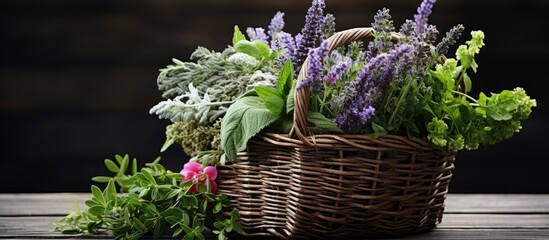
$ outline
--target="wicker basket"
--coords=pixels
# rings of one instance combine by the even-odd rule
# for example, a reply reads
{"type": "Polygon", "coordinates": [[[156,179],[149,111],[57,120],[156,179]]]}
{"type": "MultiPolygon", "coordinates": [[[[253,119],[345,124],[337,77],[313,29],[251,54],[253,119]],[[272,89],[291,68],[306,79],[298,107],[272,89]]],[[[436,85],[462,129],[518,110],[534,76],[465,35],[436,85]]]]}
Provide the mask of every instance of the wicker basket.
{"type": "MultiPolygon", "coordinates": [[[[240,221],[245,232],[241,236],[273,237],[285,239],[296,238],[335,238],[355,236],[407,235],[431,229],[441,222],[444,209],[444,203],[454,167],[454,152],[449,152],[423,140],[391,135],[375,138],[370,135],[330,134],[306,136],[306,128],[308,123],[306,114],[309,102],[308,90],[302,89],[296,91],[293,134],[260,133],[249,142],[247,150],[238,154],[236,163],[221,167],[219,177],[219,192],[228,195],[234,207],[240,211],[240,221]]],[[[357,40],[369,40],[372,35],[372,28],[356,28],[336,33],[330,39],[330,50],[357,40]]],[[[305,78],[308,60],[305,60],[297,81],[305,78]]]]}

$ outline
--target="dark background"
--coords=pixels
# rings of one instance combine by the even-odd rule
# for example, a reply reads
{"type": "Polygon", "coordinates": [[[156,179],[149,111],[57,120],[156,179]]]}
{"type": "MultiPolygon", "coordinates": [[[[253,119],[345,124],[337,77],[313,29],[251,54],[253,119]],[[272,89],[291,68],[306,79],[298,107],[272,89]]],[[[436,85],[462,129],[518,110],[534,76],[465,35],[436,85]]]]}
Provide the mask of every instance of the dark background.
{"type": "MultiPolygon", "coordinates": [[[[0,3],[1,26],[0,111],[1,120],[0,157],[0,192],[88,192],[92,176],[108,174],[103,165],[103,159],[127,153],[144,163],[162,155],[165,166],[178,171],[187,159],[182,150],[174,146],[161,155],[159,150],[164,140],[164,130],[168,122],[148,113],[149,109],[162,99],[156,85],[157,70],[171,63],[171,57],[186,61],[192,51],[199,45],[221,52],[231,41],[233,27],[236,23],[242,28],[253,26],[267,27],[272,16],[279,10],[286,13],[286,31],[296,35],[302,27],[310,0],[288,0],[266,1],[244,0],[159,1],[5,0],[0,3]]],[[[524,129],[511,139],[485,149],[458,152],[451,192],[530,193],[549,193],[549,163],[545,151],[548,144],[547,76],[549,47],[544,32],[547,32],[549,0],[441,0],[435,6],[429,22],[437,25],[442,35],[455,24],[464,23],[467,33],[460,43],[469,38],[468,31],[481,29],[486,33],[486,45],[478,56],[479,72],[472,77],[476,91],[495,92],[520,86],[539,103],[530,119],[523,123],[524,129]]],[[[376,11],[384,6],[390,9],[397,27],[407,18],[412,18],[421,0],[368,1],[350,0],[327,0],[327,11],[336,15],[337,30],[360,26],[369,26],[376,11]]]]}

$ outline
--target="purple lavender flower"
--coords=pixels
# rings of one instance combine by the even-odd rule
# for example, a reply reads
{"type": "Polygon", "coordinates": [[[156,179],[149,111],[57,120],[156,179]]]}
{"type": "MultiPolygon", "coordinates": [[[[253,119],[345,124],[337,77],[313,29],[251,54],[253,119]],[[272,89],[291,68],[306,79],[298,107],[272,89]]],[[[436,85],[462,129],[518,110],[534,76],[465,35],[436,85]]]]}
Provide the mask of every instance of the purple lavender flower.
{"type": "Polygon", "coordinates": [[[415,32],[414,33],[416,38],[420,39],[424,39],[425,38],[424,34],[428,27],[428,18],[432,11],[433,6],[436,1],[437,0],[424,0],[418,8],[417,10],[417,14],[413,16],[416,24],[415,32]]]}
{"type": "Polygon", "coordinates": [[[350,58],[346,57],[344,61],[337,61],[337,63],[331,70],[324,78],[324,82],[329,85],[334,85],[344,72],[349,69],[352,60],[350,58]]]}
{"type": "Polygon", "coordinates": [[[354,84],[354,88],[357,93],[362,93],[366,90],[373,87],[377,84],[378,86],[383,85],[383,83],[379,81],[376,77],[376,71],[382,68],[385,62],[385,57],[386,59],[387,54],[381,54],[370,60],[368,64],[364,66],[358,74],[355,80],[354,84]]]}
{"type": "Polygon", "coordinates": [[[458,24],[446,33],[446,35],[436,47],[436,51],[440,54],[442,55],[446,54],[450,46],[455,44],[457,40],[461,35],[464,30],[464,26],[460,24],[458,24]]]}
{"type": "Polygon", "coordinates": [[[280,33],[283,29],[285,24],[284,19],[284,13],[279,11],[274,16],[271,20],[270,24],[268,27],[268,33],[270,37],[271,41],[271,46],[273,46],[278,39],[279,32],[280,33]]]}
{"type": "Polygon", "coordinates": [[[324,69],[323,62],[326,57],[328,50],[329,44],[327,40],[324,40],[318,48],[310,49],[308,57],[309,61],[307,72],[307,77],[298,85],[298,89],[305,87],[309,87],[314,90],[320,90],[322,87],[322,83],[321,81],[324,69]]]}
{"type": "Polygon", "coordinates": [[[426,37],[425,39],[426,43],[431,44],[435,42],[437,37],[439,33],[439,32],[435,25],[429,25],[427,29],[426,30],[426,37]]]}
{"type": "Polygon", "coordinates": [[[335,16],[331,14],[326,14],[326,17],[325,15],[323,23],[322,28],[322,33],[324,38],[327,38],[331,36],[335,33],[336,30],[335,25],[336,25],[335,20],[335,16]]]}
{"type": "Polygon", "coordinates": [[[324,0],[313,0],[311,7],[308,10],[306,17],[305,24],[300,33],[299,38],[296,35],[295,43],[296,41],[296,50],[293,59],[293,63],[295,72],[298,72],[310,49],[314,47],[319,40],[320,42],[322,35],[322,26],[324,23],[323,9],[325,8],[325,4],[324,0]]]}
{"type": "Polygon", "coordinates": [[[387,52],[388,50],[392,48],[393,44],[391,41],[391,32],[394,31],[393,21],[391,20],[391,16],[389,10],[385,8],[378,11],[374,17],[374,21],[372,24],[374,31],[375,40],[368,43],[368,49],[365,60],[369,61],[381,53],[387,52]]]}
{"type": "Polygon", "coordinates": [[[401,26],[401,28],[399,32],[402,36],[397,44],[397,45],[404,44],[410,44],[412,40],[412,34],[413,34],[416,27],[416,23],[413,21],[409,19],[407,19],[401,26]]]}
{"type": "Polygon", "coordinates": [[[393,21],[390,19],[393,17],[391,17],[389,9],[385,8],[382,8],[384,9],[378,11],[374,17],[374,23],[372,23],[372,25],[373,29],[377,32],[384,32],[388,33],[392,31],[394,31],[393,21]]]}
{"type": "Polygon", "coordinates": [[[250,41],[260,40],[266,43],[268,43],[268,37],[265,33],[265,29],[261,28],[262,27],[254,28],[248,27],[246,31],[247,34],[250,41]]]}
{"type": "Polygon", "coordinates": [[[274,49],[278,49],[282,50],[282,56],[281,58],[282,62],[286,62],[288,60],[292,60],[292,63],[294,59],[293,59],[295,51],[296,48],[294,39],[291,35],[291,34],[284,32],[280,32],[278,35],[278,40],[277,47],[274,49]]]}
{"type": "Polygon", "coordinates": [[[387,84],[390,80],[395,78],[396,69],[398,62],[402,59],[414,49],[409,45],[402,45],[397,48],[391,51],[387,54],[387,58],[385,63],[385,67],[381,72],[379,79],[381,80],[383,84],[387,84]]]}
{"type": "Polygon", "coordinates": [[[349,106],[334,119],[334,120],[343,131],[350,133],[354,133],[360,130],[361,126],[365,125],[368,120],[372,118],[375,114],[375,108],[371,105],[372,103],[369,94],[365,94],[364,96],[358,95],[354,101],[351,101],[349,106]]]}
{"type": "Polygon", "coordinates": [[[400,60],[405,58],[414,48],[408,45],[402,45],[386,54],[381,54],[372,59],[369,63],[362,68],[357,77],[354,83],[351,87],[353,88],[350,95],[345,98],[342,111],[336,116],[335,121],[339,127],[348,132],[354,132],[361,128],[374,114],[374,109],[373,105],[377,102],[390,82],[394,80],[396,71],[400,60]]]}

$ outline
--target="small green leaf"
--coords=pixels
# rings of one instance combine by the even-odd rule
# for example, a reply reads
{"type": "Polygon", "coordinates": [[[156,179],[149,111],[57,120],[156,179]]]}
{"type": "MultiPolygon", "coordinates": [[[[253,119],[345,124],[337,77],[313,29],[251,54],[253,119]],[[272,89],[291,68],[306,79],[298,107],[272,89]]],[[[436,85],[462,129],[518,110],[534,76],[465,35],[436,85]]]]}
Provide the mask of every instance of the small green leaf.
{"type": "Polygon", "coordinates": [[[213,213],[219,213],[222,209],[222,204],[223,203],[219,202],[215,204],[213,209],[213,213]]]}
{"type": "Polygon", "coordinates": [[[91,187],[92,196],[102,203],[103,204],[105,203],[105,199],[102,193],[102,192],[97,186],[93,185],[91,187]]]}
{"type": "Polygon", "coordinates": [[[138,218],[134,218],[132,219],[134,223],[135,228],[139,231],[144,233],[148,231],[147,227],[144,225],[142,221],[141,222],[138,218]]]}
{"type": "Polygon", "coordinates": [[[201,205],[201,209],[199,210],[203,213],[206,213],[208,204],[209,203],[205,200],[204,200],[201,205]]]}
{"type": "Polygon", "coordinates": [[[238,233],[242,233],[243,231],[242,226],[238,221],[234,220],[233,222],[232,220],[232,224],[233,230],[234,230],[238,233]]]}
{"type": "Polygon", "coordinates": [[[291,60],[287,60],[284,65],[282,70],[278,76],[277,85],[277,89],[280,94],[284,95],[288,95],[292,88],[293,82],[292,84],[293,78],[293,66],[291,60]]]}
{"type": "Polygon", "coordinates": [[[314,124],[315,128],[312,128],[313,132],[318,133],[344,133],[334,122],[326,117],[322,114],[317,112],[309,111],[307,116],[308,116],[309,121],[314,124]]]}
{"type": "Polygon", "coordinates": [[[198,200],[194,195],[190,195],[189,197],[188,195],[188,198],[190,206],[194,207],[197,206],[198,206],[198,200]]]}
{"type": "Polygon", "coordinates": [[[192,232],[192,230],[189,226],[189,224],[182,224],[184,225],[180,225],[180,226],[186,234],[188,234],[192,232]]]}
{"type": "Polygon", "coordinates": [[[95,206],[103,206],[104,204],[97,201],[98,200],[93,201],[95,200],[87,200],[84,202],[86,206],[90,207],[95,206]]]}
{"type": "Polygon", "coordinates": [[[203,234],[202,233],[202,229],[199,225],[199,227],[196,227],[193,232],[195,236],[195,238],[198,238],[200,240],[205,240],[205,238],[203,234]]]}
{"type": "Polygon", "coordinates": [[[105,183],[109,182],[112,178],[113,177],[101,176],[96,176],[92,178],[92,181],[101,183],[105,183]]]}
{"type": "Polygon", "coordinates": [[[239,213],[237,209],[236,208],[232,210],[231,213],[231,220],[237,220],[239,215],[239,213]]]}
{"type": "Polygon", "coordinates": [[[142,172],[146,179],[152,184],[156,184],[156,181],[150,172],[151,170],[145,168],[142,172]]]}
{"type": "Polygon", "coordinates": [[[116,156],[115,154],[115,158],[119,165],[122,164],[123,158],[122,156],[117,154],[116,156]]]}
{"type": "Polygon", "coordinates": [[[192,226],[193,229],[197,227],[200,227],[201,226],[200,222],[198,218],[199,217],[195,215],[193,219],[192,226]]]}
{"type": "Polygon", "coordinates": [[[117,175],[121,176],[124,175],[125,175],[127,169],[129,164],[129,156],[127,155],[126,154],[122,160],[122,163],[120,164],[120,168],[117,175]]]}
{"type": "Polygon", "coordinates": [[[218,232],[218,240],[226,240],[227,239],[224,233],[225,232],[218,232]]]}
{"type": "Polygon", "coordinates": [[[463,78],[465,86],[465,93],[467,93],[471,91],[472,87],[472,82],[470,78],[466,72],[463,73],[463,78]]]}
{"type": "Polygon", "coordinates": [[[99,216],[98,217],[103,215],[105,211],[105,207],[101,206],[96,206],[98,205],[90,207],[89,206],[88,211],[89,213],[95,216],[99,216]]]}
{"type": "Polygon", "coordinates": [[[153,201],[158,200],[159,200],[158,197],[159,192],[157,187],[155,186],[153,186],[151,192],[151,198],[153,201]]]}
{"type": "Polygon", "coordinates": [[[105,198],[105,202],[114,201],[116,200],[116,190],[114,180],[110,180],[107,185],[103,192],[103,197],[105,198]]]}
{"type": "Polygon", "coordinates": [[[162,235],[164,231],[164,225],[162,220],[161,219],[155,224],[154,229],[153,238],[155,239],[159,239],[162,235]]]}
{"type": "Polygon", "coordinates": [[[183,240],[190,240],[194,239],[194,234],[192,231],[188,233],[183,237],[183,240]]]}
{"type": "Polygon", "coordinates": [[[190,218],[188,214],[184,212],[182,214],[182,223],[186,226],[188,226],[190,223],[190,218]]]}
{"type": "Polygon", "coordinates": [[[262,58],[262,53],[260,49],[253,43],[247,40],[241,40],[234,45],[235,50],[238,52],[244,53],[249,55],[259,60],[262,58]]]}
{"type": "Polygon", "coordinates": [[[177,228],[174,232],[172,236],[173,237],[175,237],[181,234],[183,230],[183,228],[177,228]]]}
{"type": "Polygon", "coordinates": [[[137,163],[137,159],[134,158],[132,162],[132,175],[135,175],[137,172],[137,166],[138,168],[137,163]]]}
{"type": "Polygon", "coordinates": [[[374,132],[373,134],[374,138],[377,138],[384,135],[388,134],[386,129],[379,125],[373,122],[372,123],[372,128],[374,132]]]}
{"type": "Polygon", "coordinates": [[[114,173],[117,173],[119,171],[119,167],[114,163],[115,162],[109,159],[105,159],[104,162],[104,163],[108,170],[114,173]]]}
{"type": "Polygon", "coordinates": [[[292,79],[291,84],[291,89],[287,95],[286,100],[286,113],[288,114],[292,111],[294,110],[295,100],[295,93],[297,85],[296,81],[292,79]]]}
{"type": "Polygon", "coordinates": [[[272,55],[271,54],[272,52],[269,46],[264,42],[260,40],[256,40],[252,42],[257,48],[259,51],[259,56],[261,56],[257,59],[261,60],[262,58],[265,59],[271,60],[272,55]]]}
{"type": "Polygon", "coordinates": [[[237,43],[242,40],[246,40],[246,38],[243,33],[242,33],[237,25],[235,25],[234,28],[234,32],[232,41],[233,45],[233,47],[237,43]]]}
{"type": "Polygon", "coordinates": [[[175,139],[171,138],[167,138],[162,147],[161,148],[160,152],[165,152],[169,147],[175,143],[175,139]]]}

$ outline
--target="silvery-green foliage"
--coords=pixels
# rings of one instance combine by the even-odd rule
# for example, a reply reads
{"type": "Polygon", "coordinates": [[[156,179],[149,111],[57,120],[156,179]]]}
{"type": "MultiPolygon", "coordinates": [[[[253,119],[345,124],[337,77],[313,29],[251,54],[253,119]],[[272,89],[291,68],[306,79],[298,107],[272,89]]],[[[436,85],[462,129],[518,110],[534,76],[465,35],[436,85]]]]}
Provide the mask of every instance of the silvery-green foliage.
{"type": "Polygon", "coordinates": [[[216,52],[200,46],[192,53],[191,58],[194,62],[184,62],[173,58],[173,64],[161,70],[157,80],[158,89],[163,92],[162,96],[166,99],[151,108],[150,113],[158,115],[161,119],[169,119],[173,122],[195,120],[201,123],[212,123],[224,115],[229,105],[239,96],[257,84],[263,85],[276,82],[277,69],[272,62],[259,61],[253,57],[244,53],[236,52],[233,47],[229,46],[222,52],[216,52]]]}
{"type": "Polygon", "coordinates": [[[173,99],[169,99],[161,102],[154,106],[150,111],[151,114],[156,114],[161,118],[169,119],[173,122],[180,121],[186,121],[197,120],[201,123],[205,123],[206,121],[213,122],[227,111],[227,107],[222,105],[227,105],[232,102],[213,102],[207,91],[202,97],[197,88],[196,89],[191,82],[188,87],[189,91],[184,94],[173,99]],[[212,106],[217,106],[216,108],[212,109],[212,106]]]}

